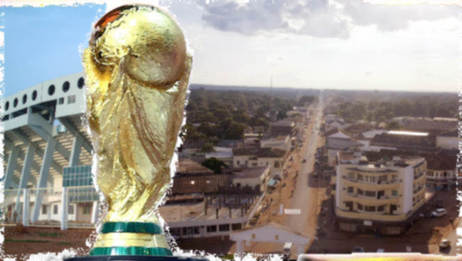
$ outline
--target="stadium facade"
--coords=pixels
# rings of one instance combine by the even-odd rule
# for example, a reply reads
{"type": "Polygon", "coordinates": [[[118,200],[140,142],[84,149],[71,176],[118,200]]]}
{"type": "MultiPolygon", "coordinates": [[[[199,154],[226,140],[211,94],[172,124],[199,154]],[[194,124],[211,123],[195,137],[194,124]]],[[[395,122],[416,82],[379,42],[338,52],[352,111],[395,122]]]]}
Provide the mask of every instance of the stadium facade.
{"type": "Polygon", "coordinates": [[[2,114],[2,131],[4,138],[4,149],[3,153],[4,173],[3,178],[4,186],[3,217],[5,222],[20,222],[26,225],[32,224],[39,225],[60,225],[62,229],[72,226],[94,223],[96,219],[98,196],[93,186],[91,172],[92,146],[83,121],[83,117],[85,110],[85,82],[82,72],[44,82],[5,98],[0,103],[2,114]]]}

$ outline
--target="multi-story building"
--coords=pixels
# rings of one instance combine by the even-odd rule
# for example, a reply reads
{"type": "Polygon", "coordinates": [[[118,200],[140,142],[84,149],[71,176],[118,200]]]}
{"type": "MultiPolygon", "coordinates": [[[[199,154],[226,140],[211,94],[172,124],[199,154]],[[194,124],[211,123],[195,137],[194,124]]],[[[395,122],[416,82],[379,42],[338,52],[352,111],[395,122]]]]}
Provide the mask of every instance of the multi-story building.
{"type": "Polygon", "coordinates": [[[341,230],[353,232],[368,231],[384,234],[400,234],[406,230],[415,216],[417,211],[425,203],[426,161],[421,157],[395,157],[387,162],[383,160],[372,162],[357,152],[339,152],[336,179],[335,208],[338,224],[341,230]]]}

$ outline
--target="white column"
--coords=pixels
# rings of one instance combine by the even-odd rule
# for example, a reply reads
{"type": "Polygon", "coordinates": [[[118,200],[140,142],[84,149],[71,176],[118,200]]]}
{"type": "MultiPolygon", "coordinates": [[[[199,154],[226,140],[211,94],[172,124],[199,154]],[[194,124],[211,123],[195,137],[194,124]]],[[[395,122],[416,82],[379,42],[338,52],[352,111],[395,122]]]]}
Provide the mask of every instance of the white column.
{"type": "Polygon", "coordinates": [[[22,224],[25,226],[29,226],[29,220],[30,216],[29,211],[29,206],[30,202],[29,195],[29,190],[27,189],[23,189],[23,194],[24,200],[23,207],[22,224]]]}
{"type": "Polygon", "coordinates": [[[63,187],[62,193],[61,208],[61,230],[67,230],[68,226],[68,189],[67,187],[63,187]]]}
{"type": "Polygon", "coordinates": [[[91,222],[92,224],[96,224],[98,218],[99,212],[99,201],[94,201],[92,207],[92,211],[91,222]]]}

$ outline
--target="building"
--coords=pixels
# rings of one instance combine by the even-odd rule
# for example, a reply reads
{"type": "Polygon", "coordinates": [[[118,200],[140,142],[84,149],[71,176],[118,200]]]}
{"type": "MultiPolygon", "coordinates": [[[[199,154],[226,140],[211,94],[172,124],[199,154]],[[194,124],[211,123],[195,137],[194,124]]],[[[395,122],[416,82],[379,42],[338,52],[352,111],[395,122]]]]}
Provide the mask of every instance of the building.
{"type": "Polygon", "coordinates": [[[52,223],[57,221],[61,222],[62,228],[66,228],[68,219],[70,225],[75,224],[81,220],[95,220],[97,205],[95,199],[96,193],[92,185],[90,167],[92,146],[82,120],[85,109],[85,82],[82,74],[78,73],[38,84],[1,100],[3,133],[5,142],[4,153],[5,157],[4,166],[5,199],[2,206],[7,214],[8,221],[17,220],[22,220],[24,224],[45,222],[52,223]],[[63,205],[63,193],[67,199],[63,205]]]}
{"type": "Polygon", "coordinates": [[[459,144],[460,138],[459,138],[457,129],[453,129],[455,130],[445,132],[436,136],[436,146],[439,148],[449,150],[458,150],[459,148],[459,144]]]}
{"type": "Polygon", "coordinates": [[[265,186],[268,182],[270,177],[270,166],[264,167],[257,167],[240,169],[233,172],[232,184],[237,187],[243,187],[247,186],[252,188],[257,189],[262,192],[265,190],[265,186]]]}
{"type": "Polygon", "coordinates": [[[436,153],[431,154],[426,157],[427,161],[427,187],[438,189],[447,189],[456,186],[457,182],[460,177],[456,169],[457,157],[455,150],[453,153],[446,153],[442,152],[436,153]]]}
{"type": "Polygon", "coordinates": [[[172,193],[175,194],[204,193],[218,193],[221,187],[229,186],[231,183],[231,175],[228,173],[224,173],[218,174],[196,162],[189,159],[183,159],[179,161],[179,165],[177,169],[172,188],[172,193]]]}
{"type": "Polygon", "coordinates": [[[326,141],[327,152],[328,160],[328,166],[335,166],[336,164],[337,154],[340,150],[341,151],[352,149],[362,146],[362,144],[352,138],[341,131],[338,131],[338,130],[333,133],[327,136],[326,141]]]}
{"type": "Polygon", "coordinates": [[[370,142],[370,146],[371,150],[377,151],[384,150],[397,150],[413,152],[432,152],[436,150],[436,143],[435,136],[431,135],[427,132],[405,131],[387,131],[386,133],[378,134],[373,137],[370,142]]]}
{"type": "Polygon", "coordinates": [[[232,165],[233,161],[233,157],[232,148],[225,147],[221,147],[215,146],[213,152],[205,153],[205,159],[214,158],[215,158],[222,161],[226,164],[230,166],[232,165]]]}
{"type": "Polygon", "coordinates": [[[449,130],[455,130],[458,126],[458,122],[457,118],[448,118],[436,117],[432,118],[422,117],[396,117],[391,120],[398,123],[402,129],[425,132],[435,133],[446,132],[449,130]]]}
{"type": "Polygon", "coordinates": [[[282,135],[278,136],[264,137],[260,142],[260,147],[263,148],[268,148],[277,149],[285,151],[289,151],[291,148],[291,139],[289,135],[282,135]]]}
{"type": "Polygon", "coordinates": [[[421,157],[395,157],[391,160],[368,161],[366,157],[357,152],[339,152],[336,178],[335,211],[339,228],[344,231],[355,232],[371,232],[392,235],[403,233],[410,225],[418,210],[425,203],[426,161],[421,157]]]}
{"type": "Polygon", "coordinates": [[[240,208],[231,208],[211,206],[207,206],[206,201],[198,203],[168,204],[161,207],[159,209],[160,214],[167,222],[171,234],[175,239],[186,238],[206,237],[227,236],[234,231],[242,229],[248,221],[248,217],[249,213],[248,209],[240,208]]]}
{"type": "Polygon", "coordinates": [[[241,148],[237,148],[233,149],[233,167],[236,168],[262,167],[270,166],[270,175],[273,176],[282,174],[282,171],[284,160],[287,152],[279,149],[263,148],[248,148],[245,147],[241,148]]]}

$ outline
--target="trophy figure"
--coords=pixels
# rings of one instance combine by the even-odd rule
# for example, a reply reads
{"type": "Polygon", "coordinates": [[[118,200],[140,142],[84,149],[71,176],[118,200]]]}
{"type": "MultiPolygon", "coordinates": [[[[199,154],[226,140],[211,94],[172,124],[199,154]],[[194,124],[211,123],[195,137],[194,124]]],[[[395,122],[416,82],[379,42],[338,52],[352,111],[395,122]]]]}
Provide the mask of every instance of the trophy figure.
{"type": "Polygon", "coordinates": [[[87,260],[117,260],[103,258],[102,256],[124,256],[124,260],[149,260],[146,256],[156,256],[162,259],[175,259],[172,254],[160,224],[157,209],[171,182],[170,167],[183,119],[186,94],[191,67],[192,57],[188,52],[185,39],[179,26],[168,14],[156,7],[147,5],[127,5],[116,8],[104,15],[95,25],[88,48],[84,51],[83,60],[87,83],[87,116],[96,158],[96,182],[108,203],[108,211],[103,220],[102,228],[87,260]],[[130,259],[126,256],[146,257],[130,259]]]}

